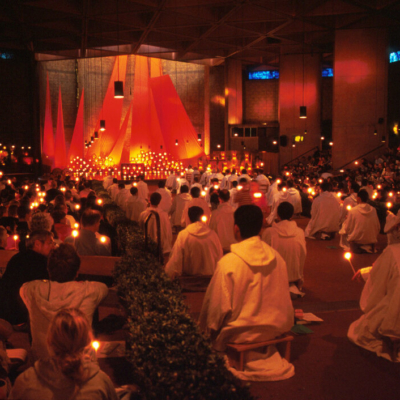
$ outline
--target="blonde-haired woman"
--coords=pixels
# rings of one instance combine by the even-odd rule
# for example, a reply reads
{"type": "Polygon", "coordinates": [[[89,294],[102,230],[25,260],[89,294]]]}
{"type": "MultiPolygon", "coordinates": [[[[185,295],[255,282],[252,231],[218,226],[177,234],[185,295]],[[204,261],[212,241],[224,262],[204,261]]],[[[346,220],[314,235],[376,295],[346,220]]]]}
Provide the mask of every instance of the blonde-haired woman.
{"type": "Polygon", "coordinates": [[[39,360],[33,366],[22,373],[17,379],[10,395],[10,399],[43,400],[53,399],[62,400],[104,399],[117,400],[118,398],[112,383],[108,376],[99,368],[98,364],[92,361],[90,355],[93,337],[89,323],[85,315],[78,309],[70,308],[59,311],[54,318],[49,328],[47,339],[51,358],[39,360]]]}

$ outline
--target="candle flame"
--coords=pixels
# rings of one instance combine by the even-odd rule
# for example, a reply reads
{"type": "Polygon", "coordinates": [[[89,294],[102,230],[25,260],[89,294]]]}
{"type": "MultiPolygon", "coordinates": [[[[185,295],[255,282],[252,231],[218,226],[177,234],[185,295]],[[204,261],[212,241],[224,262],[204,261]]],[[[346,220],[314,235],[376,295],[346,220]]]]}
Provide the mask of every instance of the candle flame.
{"type": "Polygon", "coordinates": [[[106,243],[107,240],[105,236],[101,236],[100,239],[101,243],[106,243]]]}
{"type": "Polygon", "coordinates": [[[100,343],[97,341],[93,341],[91,344],[92,346],[95,350],[97,352],[100,346],[100,343]]]}
{"type": "Polygon", "coordinates": [[[350,260],[352,256],[351,252],[347,252],[344,254],[344,258],[347,260],[350,260]]]}
{"type": "Polygon", "coordinates": [[[72,236],[75,238],[79,236],[79,231],[77,230],[73,230],[72,232],[72,236]]]}
{"type": "Polygon", "coordinates": [[[201,218],[201,221],[205,223],[206,221],[207,223],[207,218],[204,214],[201,218]]]}

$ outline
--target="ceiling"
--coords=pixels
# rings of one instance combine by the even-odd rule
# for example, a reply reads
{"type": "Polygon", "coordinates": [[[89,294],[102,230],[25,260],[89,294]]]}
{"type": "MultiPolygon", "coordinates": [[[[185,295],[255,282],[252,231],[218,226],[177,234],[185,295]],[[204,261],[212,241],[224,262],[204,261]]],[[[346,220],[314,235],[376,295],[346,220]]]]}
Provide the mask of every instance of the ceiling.
{"type": "Polygon", "coordinates": [[[139,54],[173,60],[215,65],[222,64],[227,57],[239,59],[248,64],[258,64],[277,65],[279,52],[290,53],[311,52],[324,54],[328,58],[332,54],[335,30],[363,28],[389,28],[392,37],[397,37],[400,27],[400,0],[394,0],[172,0],[1,0],[0,5],[0,49],[15,50],[27,49],[35,54],[36,60],[104,56],[120,54],[139,54]]]}

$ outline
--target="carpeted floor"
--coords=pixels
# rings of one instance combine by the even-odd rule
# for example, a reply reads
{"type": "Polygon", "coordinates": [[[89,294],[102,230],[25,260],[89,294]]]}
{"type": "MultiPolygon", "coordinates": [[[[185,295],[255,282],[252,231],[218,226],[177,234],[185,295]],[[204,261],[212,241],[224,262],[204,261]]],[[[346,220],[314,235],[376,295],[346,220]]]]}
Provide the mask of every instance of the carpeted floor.
{"type": "MultiPolygon", "coordinates": [[[[255,397],[261,400],[278,399],[317,400],[367,400],[371,399],[390,400],[400,398],[400,364],[392,363],[354,345],[346,338],[348,326],[361,315],[358,302],[364,284],[350,280],[353,274],[350,266],[343,256],[344,252],[339,245],[339,236],[331,241],[319,241],[307,239],[307,257],[305,267],[304,297],[293,302],[295,308],[314,313],[325,321],[319,324],[307,325],[314,333],[296,337],[292,343],[292,361],[296,370],[295,376],[288,380],[279,382],[261,382],[251,383],[251,391],[255,397]]],[[[379,235],[378,254],[366,255],[353,255],[352,262],[356,269],[371,265],[386,245],[386,236],[379,235]]],[[[194,318],[198,317],[200,311],[204,293],[185,293],[186,301],[194,318]]],[[[304,229],[309,219],[296,219],[298,225],[304,229]]]]}

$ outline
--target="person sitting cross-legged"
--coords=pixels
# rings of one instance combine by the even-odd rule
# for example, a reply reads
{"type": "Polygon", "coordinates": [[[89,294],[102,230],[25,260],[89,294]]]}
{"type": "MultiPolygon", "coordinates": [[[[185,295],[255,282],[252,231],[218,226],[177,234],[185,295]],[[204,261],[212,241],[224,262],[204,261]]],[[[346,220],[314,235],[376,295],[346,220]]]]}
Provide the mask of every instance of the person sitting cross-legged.
{"type": "Polygon", "coordinates": [[[102,282],[76,281],[78,275],[81,260],[72,245],[63,243],[57,248],[53,249],[49,256],[47,267],[49,275],[49,280],[37,280],[25,283],[20,290],[20,295],[29,312],[32,340],[32,352],[35,359],[48,357],[49,355],[46,343],[46,337],[47,331],[52,320],[57,312],[62,309],[71,307],[78,308],[85,314],[89,322],[92,323],[93,315],[98,305],[108,295],[108,287],[102,282]]]}
{"type": "Polygon", "coordinates": [[[191,223],[183,230],[179,233],[170,255],[169,261],[166,266],[166,272],[170,277],[174,277],[184,275],[213,275],[217,262],[222,256],[222,248],[220,242],[216,233],[209,228],[206,224],[200,220],[204,213],[202,207],[194,206],[189,208],[188,213],[191,223]]]}
{"type": "MultiPolygon", "coordinates": [[[[259,236],[263,223],[263,214],[259,207],[252,205],[246,205],[238,208],[234,213],[235,227],[235,236],[239,243],[231,245],[231,252],[223,257],[219,262],[207,290],[203,303],[199,321],[201,329],[210,334],[213,347],[218,351],[225,351],[227,343],[255,343],[271,340],[290,330],[294,320],[294,313],[292,303],[290,299],[287,270],[285,262],[278,252],[261,240],[259,236]]],[[[266,355],[254,352],[255,360],[246,362],[244,371],[240,372],[231,367],[230,371],[244,380],[277,380],[289,378],[294,375],[294,366],[281,357],[274,346],[269,346],[266,355]]]]}
{"type": "MultiPolygon", "coordinates": [[[[294,213],[294,208],[292,204],[288,202],[281,202],[277,209],[278,218],[279,222],[273,223],[272,227],[265,229],[262,235],[262,240],[276,250],[282,257],[286,263],[290,288],[294,285],[301,291],[304,281],[304,276],[303,271],[306,255],[306,244],[304,231],[297,226],[296,222],[291,220],[294,213]]],[[[300,294],[293,288],[296,293],[300,294]]]]}

